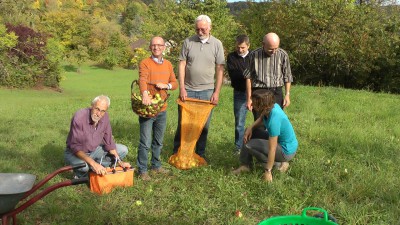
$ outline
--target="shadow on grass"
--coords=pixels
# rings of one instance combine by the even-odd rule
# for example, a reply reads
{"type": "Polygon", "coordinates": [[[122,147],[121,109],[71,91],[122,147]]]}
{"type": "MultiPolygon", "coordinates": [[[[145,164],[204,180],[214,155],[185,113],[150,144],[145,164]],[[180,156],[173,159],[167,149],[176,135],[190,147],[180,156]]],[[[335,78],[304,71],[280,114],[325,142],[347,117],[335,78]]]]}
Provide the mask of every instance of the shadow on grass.
{"type": "Polygon", "coordinates": [[[40,153],[46,163],[46,168],[50,169],[51,170],[55,170],[64,166],[65,165],[64,160],[64,152],[65,146],[60,146],[56,145],[53,143],[48,143],[42,147],[40,153]]]}
{"type": "Polygon", "coordinates": [[[112,71],[114,69],[112,68],[111,68],[107,65],[100,63],[96,63],[98,64],[94,64],[90,66],[91,69],[100,70],[108,70],[112,71]]]}
{"type": "Polygon", "coordinates": [[[20,153],[15,149],[7,147],[3,145],[0,145],[0,151],[2,155],[2,160],[4,160],[1,167],[1,172],[4,173],[22,172],[24,171],[17,171],[19,170],[19,166],[14,164],[13,162],[14,160],[19,158],[20,157],[20,153]]]}
{"type": "MultiPolygon", "coordinates": [[[[60,168],[64,167],[66,165],[64,159],[65,144],[61,145],[57,144],[53,141],[51,141],[45,145],[41,147],[40,154],[41,159],[39,160],[43,162],[42,168],[43,166],[42,171],[46,171],[45,173],[49,174],[60,168]]],[[[59,132],[62,136],[64,141],[65,140],[66,140],[69,130],[67,129],[63,129],[59,130],[59,132]]],[[[64,178],[71,179],[72,177],[72,173],[70,172],[64,172],[57,175],[64,178]]]]}
{"type": "Polygon", "coordinates": [[[132,166],[136,166],[135,164],[137,155],[137,151],[134,151],[137,149],[139,141],[139,129],[140,131],[139,124],[135,121],[137,121],[137,117],[131,117],[131,119],[129,120],[123,120],[119,119],[111,121],[112,130],[115,142],[121,144],[126,145],[128,148],[128,152],[129,150],[127,157],[124,161],[126,161],[130,162],[132,166]]]}
{"type": "MultiPolygon", "coordinates": [[[[115,139],[120,140],[126,140],[131,141],[139,138],[139,131],[140,130],[139,125],[138,123],[133,123],[136,118],[132,118],[132,120],[120,120],[112,121],[111,124],[113,135],[115,139]]],[[[120,143],[125,145],[128,143],[120,143]]]]}
{"type": "Polygon", "coordinates": [[[64,65],[63,68],[66,72],[76,72],[78,69],[76,66],[72,65],[64,65]]]}

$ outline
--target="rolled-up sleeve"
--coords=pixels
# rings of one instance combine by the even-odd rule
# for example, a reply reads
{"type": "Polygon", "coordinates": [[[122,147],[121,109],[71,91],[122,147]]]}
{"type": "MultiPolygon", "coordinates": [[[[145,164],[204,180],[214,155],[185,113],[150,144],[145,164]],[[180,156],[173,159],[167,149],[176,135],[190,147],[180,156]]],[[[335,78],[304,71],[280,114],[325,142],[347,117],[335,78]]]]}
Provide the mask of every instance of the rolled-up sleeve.
{"type": "Polygon", "coordinates": [[[67,146],[71,151],[71,152],[75,154],[77,152],[81,150],[84,150],[85,147],[83,143],[84,143],[84,132],[83,125],[81,122],[77,121],[79,119],[75,115],[71,121],[70,131],[67,142],[67,146]]]}
{"type": "Polygon", "coordinates": [[[282,73],[283,71],[283,79],[285,83],[289,83],[293,82],[293,77],[291,72],[290,61],[288,55],[284,55],[287,57],[284,57],[283,64],[282,73]]]}

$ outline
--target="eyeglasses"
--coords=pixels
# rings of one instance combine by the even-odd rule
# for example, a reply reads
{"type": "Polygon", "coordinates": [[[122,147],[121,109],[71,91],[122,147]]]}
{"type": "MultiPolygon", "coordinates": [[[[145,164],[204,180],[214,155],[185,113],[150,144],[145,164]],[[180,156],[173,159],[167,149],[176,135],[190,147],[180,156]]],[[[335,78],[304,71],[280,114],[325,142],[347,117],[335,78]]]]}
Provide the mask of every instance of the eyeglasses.
{"type": "Polygon", "coordinates": [[[160,48],[166,46],[162,44],[152,44],[151,47],[154,48],[160,48]]]}
{"type": "Polygon", "coordinates": [[[103,114],[108,110],[102,110],[97,107],[96,107],[93,109],[97,112],[101,112],[99,113],[103,114]]]}
{"type": "Polygon", "coordinates": [[[195,28],[196,32],[202,31],[200,32],[204,33],[209,29],[207,28],[196,28],[196,30],[195,28]]]}

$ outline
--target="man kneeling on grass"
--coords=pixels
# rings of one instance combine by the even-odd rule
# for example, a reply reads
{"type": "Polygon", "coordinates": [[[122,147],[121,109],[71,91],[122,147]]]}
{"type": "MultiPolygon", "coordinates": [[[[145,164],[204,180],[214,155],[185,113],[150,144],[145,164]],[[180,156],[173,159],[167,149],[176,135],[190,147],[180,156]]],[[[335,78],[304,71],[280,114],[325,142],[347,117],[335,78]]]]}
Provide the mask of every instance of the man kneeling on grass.
{"type": "Polygon", "coordinates": [[[275,163],[279,171],[284,172],[288,169],[290,160],[295,156],[298,144],[294,130],[287,116],[278,104],[274,103],[275,102],[273,93],[266,90],[260,89],[253,92],[251,97],[253,109],[259,112],[260,116],[250,127],[246,129],[244,136],[244,145],[241,150],[240,157],[241,166],[232,172],[234,174],[238,174],[250,171],[252,164],[252,156],[264,164],[265,171],[263,177],[264,181],[272,181],[272,169],[275,163]],[[265,135],[266,139],[251,139],[253,130],[260,130],[258,128],[263,125],[265,126],[265,135]]]}
{"type": "Polygon", "coordinates": [[[115,143],[112,136],[112,131],[109,117],[107,110],[110,105],[110,99],[106,96],[102,95],[96,97],[92,102],[91,107],[80,110],[76,112],[71,121],[69,134],[66,142],[67,146],[64,154],[66,164],[70,165],[77,164],[84,162],[87,164],[85,167],[74,170],[75,176],[79,178],[87,175],[89,168],[97,174],[106,174],[106,170],[103,166],[109,166],[117,160],[122,167],[130,167],[129,163],[120,161],[127,155],[128,151],[126,145],[116,144],[115,143]]]}

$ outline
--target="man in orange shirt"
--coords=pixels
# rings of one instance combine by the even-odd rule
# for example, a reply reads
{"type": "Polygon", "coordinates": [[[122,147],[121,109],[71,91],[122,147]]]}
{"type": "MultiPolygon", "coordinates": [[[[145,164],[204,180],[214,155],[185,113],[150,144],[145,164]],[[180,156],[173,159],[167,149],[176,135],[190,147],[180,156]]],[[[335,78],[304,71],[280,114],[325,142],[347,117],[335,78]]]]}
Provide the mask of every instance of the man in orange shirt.
{"type": "MultiPolygon", "coordinates": [[[[169,61],[163,58],[163,53],[165,49],[165,42],[162,37],[153,37],[150,42],[150,46],[149,47],[152,53],[150,57],[141,61],[139,68],[139,87],[142,94],[142,102],[144,105],[148,105],[152,104],[150,95],[154,96],[158,93],[165,102],[168,90],[175,90],[178,86],[172,65],[169,61]]],[[[140,140],[138,150],[137,162],[139,173],[139,177],[143,180],[152,180],[147,171],[148,155],[149,148],[152,150],[151,163],[151,170],[154,175],[158,173],[165,174],[169,172],[169,171],[161,167],[161,161],[160,154],[162,149],[165,130],[166,129],[167,107],[167,103],[165,103],[160,112],[155,116],[151,118],[139,117],[140,131],[140,140]]]]}

